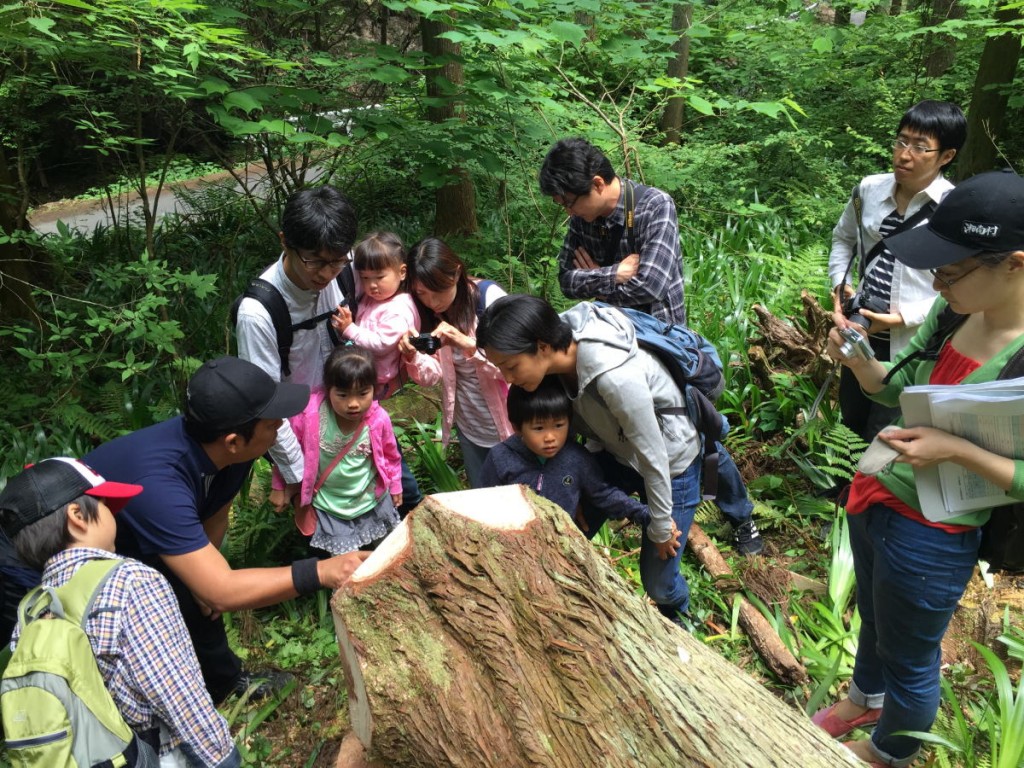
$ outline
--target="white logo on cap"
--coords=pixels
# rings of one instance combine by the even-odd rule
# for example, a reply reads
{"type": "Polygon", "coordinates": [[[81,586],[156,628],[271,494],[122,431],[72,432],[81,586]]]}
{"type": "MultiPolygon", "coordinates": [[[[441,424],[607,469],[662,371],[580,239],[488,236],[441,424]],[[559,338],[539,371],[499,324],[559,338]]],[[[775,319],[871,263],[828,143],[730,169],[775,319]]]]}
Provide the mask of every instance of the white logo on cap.
{"type": "Polygon", "coordinates": [[[1000,226],[997,224],[985,224],[968,221],[964,221],[963,226],[963,234],[966,235],[981,238],[988,238],[990,239],[999,237],[1000,226]]]}

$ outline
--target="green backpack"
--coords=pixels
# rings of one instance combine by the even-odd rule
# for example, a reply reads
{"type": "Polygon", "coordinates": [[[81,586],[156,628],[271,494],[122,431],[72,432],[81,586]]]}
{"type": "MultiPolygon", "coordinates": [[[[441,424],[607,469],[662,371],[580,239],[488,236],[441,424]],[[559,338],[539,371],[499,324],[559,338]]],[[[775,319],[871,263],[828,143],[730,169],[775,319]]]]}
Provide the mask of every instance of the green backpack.
{"type": "Polygon", "coordinates": [[[6,740],[7,756],[15,768],[35,768],[108,766],[118,768],[157,763],[151,747],[137,738],[130,726],[125,722],[105,686],[84,628],[95,600],[107,580],[124,561],[119,559],[99,559],[86,562],[63,587],[39,586],[26,595],[19,607],[20,636],[0,682],[0,704],[6,740]]]}

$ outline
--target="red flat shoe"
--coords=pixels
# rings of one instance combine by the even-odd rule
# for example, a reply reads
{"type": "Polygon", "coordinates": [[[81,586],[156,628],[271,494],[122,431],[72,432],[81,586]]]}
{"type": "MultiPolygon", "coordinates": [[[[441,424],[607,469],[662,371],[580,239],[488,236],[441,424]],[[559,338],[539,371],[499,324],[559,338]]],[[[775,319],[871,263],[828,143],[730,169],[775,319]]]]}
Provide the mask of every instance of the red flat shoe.
{"type": "Polygon", "coordinates": [[[876,723],[880,718],[882,709],[869,709],[863,714],[849,721],[844,720],[835,715],[834,710],[839,702],[819,711],[811,718],[813,723],[827,732],[834,738],[844,736],[857,728],[876,723]]]}

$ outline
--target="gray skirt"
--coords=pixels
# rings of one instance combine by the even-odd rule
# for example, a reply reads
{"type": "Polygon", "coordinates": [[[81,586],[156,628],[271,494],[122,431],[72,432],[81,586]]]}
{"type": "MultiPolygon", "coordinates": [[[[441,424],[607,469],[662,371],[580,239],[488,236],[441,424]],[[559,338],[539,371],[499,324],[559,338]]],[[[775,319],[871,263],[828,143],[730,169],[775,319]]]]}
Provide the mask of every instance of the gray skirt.
{"type": "Polygon", "coordinates": [[[347,553],[377,542],[385,537],[398,525],[400,518],[389,493],[385,492],[373,509],[357,517],[350,519],[337,518],[321,510],[315,510],[317,519],[315,531],[310,541],[311,546],[336,555],[347,553]]]}

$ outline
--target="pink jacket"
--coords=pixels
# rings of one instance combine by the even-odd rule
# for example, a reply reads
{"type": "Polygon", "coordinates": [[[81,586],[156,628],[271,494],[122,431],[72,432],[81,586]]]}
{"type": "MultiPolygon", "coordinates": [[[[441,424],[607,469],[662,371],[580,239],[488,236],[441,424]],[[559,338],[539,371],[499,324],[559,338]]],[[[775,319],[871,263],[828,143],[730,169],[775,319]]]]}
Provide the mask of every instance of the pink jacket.
{"type": "MultiPolygon", "coordinates": [[[[304,469],[300,493],[300,502],[295,514],[295,524],[303,534],[309,536],[315,532],[316,515],[311,505],[314,487],[319,477],[319,439],[320,435],[319,410],[326,397],[325,391],[320,387],[312,391],[309,402],[303,412],[289,419],[304,455],[304,469]]],[[[384,492],[398,494],[402,493],[401,476],[401,459],[389,415],[375,400],[364,418],[369,430],[373,461],[377,472],[375,492],[378,497],[384,492]]],[[[285,487],[283,479],[275,467],[272,478],[272,487],[279,490],[285,487]]]]}
{"type": "Polygon", "coordinates": [[[402,359],[397,345],[402,336],[411,329],[417,333],[420,326],[420,319],[412,296],[407,293],[399,293],[384,301],[377,301],[367,296],[360,299],[357,316],[359,321],[348,326],[343,333],[345,338],[373,353],[377,374],[376,399],[385,399],[391,396],[401,384],[400,379],[402,359]]]}
{"type": "MultiPolygon", "coordinates": [[[[444,447],[448,444],[454,416],[456,385],[456,372],[452,348],[444,346],[433,356],[418,353],[412,362],[407,363],[407,369],[414,381],[425,386],[431,386],[442,381],[442,440],[444,447]]],[[[508,386],[499,370],[484,357],[479,348],[471,361],[475,364],[481,391],[497,430],[500,440],[505,440],[515,432],[508,418],[506,405],[508,386]]],[[[494,285],[495,293],[492,302],[505,293],[494,285]]],[[[489,289],[488,296],[493,294],[489,289]]]]}

